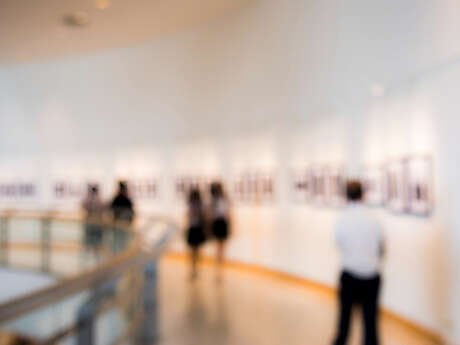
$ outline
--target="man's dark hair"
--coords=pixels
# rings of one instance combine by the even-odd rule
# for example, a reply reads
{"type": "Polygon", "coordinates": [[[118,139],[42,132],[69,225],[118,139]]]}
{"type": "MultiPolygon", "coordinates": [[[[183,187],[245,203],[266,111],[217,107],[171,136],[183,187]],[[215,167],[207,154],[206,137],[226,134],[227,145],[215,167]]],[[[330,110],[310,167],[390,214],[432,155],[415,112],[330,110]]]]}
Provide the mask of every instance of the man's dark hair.
{"type": "Polygon", "coordinates": [[[359,201],[362,199],[363,195],[363,190],[361,182],[357,180],[352,180],[347,182],[346,190],[347,198],[350,201],[359,201]]]}

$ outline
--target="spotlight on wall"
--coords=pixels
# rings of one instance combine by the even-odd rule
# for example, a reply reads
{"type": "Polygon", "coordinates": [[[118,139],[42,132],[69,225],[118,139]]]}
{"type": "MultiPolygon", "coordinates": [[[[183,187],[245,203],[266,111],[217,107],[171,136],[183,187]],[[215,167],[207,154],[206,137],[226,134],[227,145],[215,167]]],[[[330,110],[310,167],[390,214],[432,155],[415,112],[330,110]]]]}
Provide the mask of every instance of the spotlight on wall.
{"type": "Polygon", "coordinates": [[[383,85],[378,83],[374,84],[373,84],[371,88],[371,94],[375,97],[380,97],[384,96],[385,92],[385,89],[383,85]]]}

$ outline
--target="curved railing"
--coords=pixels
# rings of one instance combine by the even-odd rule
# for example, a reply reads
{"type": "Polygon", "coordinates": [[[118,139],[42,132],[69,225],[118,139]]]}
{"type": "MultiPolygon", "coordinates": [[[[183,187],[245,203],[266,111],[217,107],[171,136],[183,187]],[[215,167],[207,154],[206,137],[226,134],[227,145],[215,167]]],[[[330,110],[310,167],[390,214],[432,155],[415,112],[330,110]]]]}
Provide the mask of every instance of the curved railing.
{"type": "MultiPolygon", "coordinates": [[[[84,222],[81,218],[69,215],[31,212],[27,213],[0,212],[0,267],[23,271],[27,270],[47,278],[49,282],[43,286],[0,303],[0,343],[5,344],[101,344],[146,343],[150,344],[156,339],[156,263],[177,228],[171,221],[158,217],[146,218],[141,226],[131,227],[123,224],[84,222]]],[[[14,289],[13,284],[7,288],[14,289]]]]}

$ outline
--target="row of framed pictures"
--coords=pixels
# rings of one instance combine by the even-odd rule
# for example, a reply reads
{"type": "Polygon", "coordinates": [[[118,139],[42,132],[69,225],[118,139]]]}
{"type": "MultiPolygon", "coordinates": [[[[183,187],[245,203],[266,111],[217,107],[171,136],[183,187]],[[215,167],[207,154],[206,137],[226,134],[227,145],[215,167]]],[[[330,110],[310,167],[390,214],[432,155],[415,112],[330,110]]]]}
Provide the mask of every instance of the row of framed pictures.
{"type": "MultiPolygon", "coordinates": [[[[232,200],[239,202],[250,202],[261,203],[274,201],[275,191],[275,184],[273,174],[260,171],[255,171],[253,172],[245,172],[235,176],[232,186],[228,191],[230,192],[232,200]]],[[[209,191],[211,183],[215,181],[222,181],[222,179],[218,177],[183,176],[176,179],[176,193],[178,197],[185,198],[188,191],[192,188],[196,188],[205,193],[209,191]]]]}
{"type": "MultiPolygon", "coordinates": [[[[270,201],[274,201],[275,191],[275,180],[273,174],[259,171],[257,172],[245,172],[235,176],[232,186],[229,191],[233,200],[240,202],[250,202],[261,203],[270,201]]],[[[80,179],[59,179],[51,183],[51,194],[54,199],[62,201],[83,199],[87,194],[89,189],[95,187],[103,194],[103,183],[100,181],[80,179]]],[[[181,200],[185,199],[189,191],[193,188],[197,188],[205,194],[209,192],[211,183],[215,181],[221,181],[222,179],[218,177],[214,177],[193,175],[184,175],[177,177],[174,181],[174,189],[176,198],[181,200]]],[[[159,180],[154,178],[139,179],[127,180],[129,195],[136,200],[155,200],[159,198],[159,180]]],[[[0,184],[0,199],[25,199],[37,196],[39,188],[33,182],[27,183],[16,183],[0,184]]]]}
{"type": "Polygon", "coordinates": [[[344,169],[340,167],[336,167],[316,165],[314,167],[302,169],[294,172],[293,183],[294,194],[293,192],[294,201],[299,202],[309,202],[317,205],[326,206],[342,206],[345,202],[345,185],[346,181],[344,169]]]}
{"type": "MultiPolygon", "coordinates": [[[[82,198],[86,196],[89,189],[96,187],[100,191],[102,191],[102,183],[95,181],[78,182],[66,181],[59,181],[54,183],[54,196],[58,199],[82,198]]],[[[136,199],[156,199],[158,196],[158,183],[156,179],[150,179],[127,180],[127,183],[130,196],[136,199]]]]}
{"type": "Polygon", "coordinates": [[[0,183],[0,197],[31,197],[35,195],[36,195],[36,188],[35,184],[31,183],[0,183]]]}
{"type": "Polygon", "coordinates": [[[430,215],[434,209],[434,182],[433,161],[431,157],[416,156],[397,160],[393,160],[382,166],[367,167],[364,172],[363,181],[366,192],[366,200],[368,204],[378,206],[383,205],[395,212],[408,213],[423,216],[430,215]]]}
{"type": "MultiPolygon", "coordinates": [[[[391,160],[384,164],[364,167],[361,178],[364,190],[364,202],[370,206],[381,206],[395,212],[426,216],[430,215],[434,208],[434,185],[433,162],[431,157],[415,156],[402,159],[391,160]]],[[[296,172],[293,182],[295,200],[330,206],[342,206],[346,200],[346,177],[343,169],[339,167],[332,168],[328,166],[317,166],[296,172]]]]}
{"type": "MultiPolygon", "coordinates": [[[[372,206],[383,206],[393,211],[421,215],[429,215],[433,210],[434,205],[433,188],[433,163],[430,157],[415,156],[391,161],[384,164],[373,166],[366,166],[363,170],[361,176],[365,192],[365,202],[372,206]]],[[[344,205],[346,200],[345,187],[347,178],[343,167],[338,165],[315,165],[293,171],[291,192],[293,202],[310,204],[328,207],[339,207],[344,205]]],[[[272,171],[262,170],[251,170],[234,175],[230,184],[224,184],[232,200],[241,203],[267,203],[275,201],[277,189],[275,175],[272,171]]],[[[57,179],[52,184],[52,195],[57,201],[80,200],[86,196],[89,188],[97,186],[102,194],[103,184],[99,181],[79,179],[57,179]]],[[[222,180],[218,176],[190,175],[185,174],[175,178],[173,184],[175,197],[179,200],[185,200],[188,192],[192,188],[197,188],[208,195],[210,184],[214,181],[222,180]]],[[[139,178],[127,180],[129,192],[132,198],[139,201],[158,200],[160,186],[158,178],[139,178]]],[[[31,182],[25,183],[0,183],[0,200],[32,198],[38,194],[37,185],[31,182]]]]}
{"type": "MultiPolygon", "coordinates": [[[[53,182],[51,188],[53,197],[59,200],[76,199],[83,199],[87,194],[89,189],[95,187],[100,191],[102,191],[102,183],[90,180],[86,181],[62,180],[53,182]]],[[[38,193],[38,189],[37,184],[30,182],[22,183],[0,183],[0,199],[24,199],[36,197],[38,193]]],[[[144,179],[142,180],[128,181],[128,188],[131,196],[136,199],[155,199],[157,196],[157,181],[150,179],[144,179]]]]}

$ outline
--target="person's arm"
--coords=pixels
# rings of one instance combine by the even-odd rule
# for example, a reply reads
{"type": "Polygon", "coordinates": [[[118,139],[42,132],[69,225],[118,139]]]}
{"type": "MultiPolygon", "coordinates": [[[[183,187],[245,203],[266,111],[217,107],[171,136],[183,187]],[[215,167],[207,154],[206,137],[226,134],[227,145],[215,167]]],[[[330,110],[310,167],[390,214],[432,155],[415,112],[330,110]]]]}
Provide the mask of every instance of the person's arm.
{"type": "Polygon", "coordinates": [[[379,255],[382,260],[385,256],[386,252],[386,247],[385,238],[383,234],[382,230],[380,230],[380,234],[379,251],[379,255]]]}

